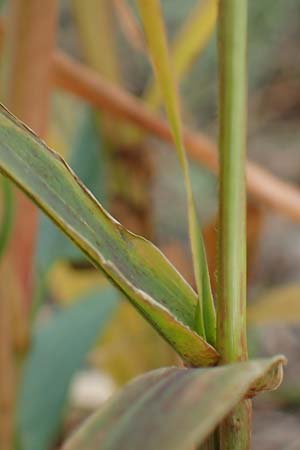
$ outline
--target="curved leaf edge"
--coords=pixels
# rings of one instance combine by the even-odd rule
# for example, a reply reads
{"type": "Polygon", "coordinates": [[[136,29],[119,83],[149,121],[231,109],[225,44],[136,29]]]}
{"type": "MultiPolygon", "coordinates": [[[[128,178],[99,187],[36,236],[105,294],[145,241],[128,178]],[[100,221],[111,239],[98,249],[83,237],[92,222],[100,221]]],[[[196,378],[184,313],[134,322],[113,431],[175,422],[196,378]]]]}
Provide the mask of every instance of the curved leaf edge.
{"type": "MultiPolygon", "coordinates": [[[[83,236],[77,236],[77,232],[71,226],[63,221],[60,222],[53,211],[41,200],[18,180],[13,174],[1,167],[0,171],[12,181],[31,198],[32,201],[49,216],[54,223],[74,242],[95,266],[103,272],[108,278],[142,314],[143,316],[147,316],[143,308],[138,306],[136,299],[132,299],[124,287],[128,287],[140,297],[142,295],[144,301],[147,305],[149,310],[155,308],[160,310],[162,316],[171,329],[168,330],[160,329],[148,314],[147,319],[157,331],[189,365],[196,367],[216,365],[220,358],[220,356],[216,349],[211,345],[187,324],[185,324],[168,309],[145,292],[138,289],[118,271],[117,267],[103,257],[100,252],[95,250],[83,236]],[[183,349],[177,338],[172,339],[172,330],[182,331],[182,336],[185,343],[183,349]],[[115,277],[110,274],[112,270],[119,275],[120,283],[116,282],[115,277]]],[[[24,131],[37,143],[65,168],[86,196],[90,198],[108,220],[123,233],[126,233],[132,240],[136,240],[146,245],[160,256],[165,263],[172,267],[175,273],[186,286],[192,292],[195,297],[195,305],[197,297],[193,289],[159,249],[152,243],[143,237],[136,234],[128,230],[106,211],[91,192],[81,181],[61,155],[60,155],[52,149],[41,139],[37,136],[33,130],[20,120],[13,115],[4,105],[0,104],[0,109],[3,115],[15,125],[19,126],[24,131]]]]}
{"type": "MultiPolygon", "coordinates": [[[[217,410],[207,413],[205,404],[205,413],[203,418],[205,423],[193,424],[186,439],[190,447],[192,438],[193,443],[200,445],[212,433],[215,428],[226,416],[234,406],[244,399],[252,397],[256,393],[273,390],[279,386],[282,378],[282,366],[286,363],[286,359],[281,355],[270,358],[263,358],[212,368],[201,369],[170,367],[160,368],[142,375],[129,382],[123,389],[104,404],[100,411],[96,411],[82,426],[77,429],[63,445],[61,450],[83,450],[90,443],[92,449],[100,448],[101,442],[105,435],[105,450],[117,448],[114,439],[109,439],[123,430],[118,430],[119,419],[122,427],[126,424],[131,430],[132,426],[128,420],[135,417],[134,410],[138,411],[142,404],[144,408],[150,400],[152,404],[149,419],[151,423],[156,409],[157,414],[161,413],[160,409],[166,403],[160,404],[160,396],[169,383],[178,383],[179,378],[183,383],[183,388],[187,388],[180,399],[188,399],[192,394],[189,383],[185,386],[183,378],[189,380],[198,376],[213,380],[213,374],[218,375],[219,385],[217,392],[221,393],[224,382],[224,392],[221,396],[224,401],[217,410]],[[233,377],[235,380],[228,392],[228,380],[232,380],[233,377]],[[230,389],[234,389],[232,396],[228,398],[230,389]],[[157,392],[155,396],[152,395],[155,388],[157,392]],[[133,416],[129,413],[132,408],[133,416]],[[190,373],[191,377],[184,377],[190,373]],[[126,417],[125,422],[122,418],[126,417]]],[[[168,396],[168,406],[172,409],[170,402],[175,402],[177,411],[181,411],[181,405],[177,403],[176,388],[170,400],[168,396]]],[[[178,449],[189,448],[188,446],[182,447],[182,438],[178,449]]],[[[195,392],[194,396],[201,395],[201,391],[195,392]]],[[[149,448],[154,449],[153,443],[149,448]]],[[[175,430],[170,430],[171,435],[175,430]]],[[[168,446],[166,450],[172,448],[168,446]]]]}
{"type": "Polygon", "coordinates": [[[274,391],[281,385],[283,378],[283,368],[287,363],[286,357],[282,355],[271,357],[270,361],[270,365],[267,371],[252,384],[247,395],[248,399],[254,397],[260,393],[274,391]]]}

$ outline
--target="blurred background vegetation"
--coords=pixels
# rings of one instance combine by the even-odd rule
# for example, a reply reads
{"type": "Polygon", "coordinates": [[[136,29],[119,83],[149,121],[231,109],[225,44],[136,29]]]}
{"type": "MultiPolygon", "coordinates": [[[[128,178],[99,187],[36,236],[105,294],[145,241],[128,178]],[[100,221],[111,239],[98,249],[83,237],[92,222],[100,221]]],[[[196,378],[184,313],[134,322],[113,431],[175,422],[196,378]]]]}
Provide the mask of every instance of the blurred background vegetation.
{"type": "MultiPolygon", "coordinates": [[[[8,403],[12,416],[16,406],[20,450],[53,450],[71,429],[115,390],[133,377],[157,367],[178,363],[176,355],[134,310],[44,216],[40,215],[35,237],[36,242],[33,261],[34,283],[29,308],[30,331],[26,331],[29,343],[17,353],[21,360],[16,401],[13,392],[8,403]]],[[[189,251],[183,181],[175,155],[165,143],[102,109],[98,110],[66,92],[52,85],[50,113],[44,137],[49,145],[66,157],[73,169],[105,207],[125,226],[155,242],[185,277],[193,284],[191,260],[189,251]]],[[[254,450],[296,449],[300,416],[300,359],[300,239],[299,224],[249,197],[248,210],[248,247],[249,345],[253,355],[286,354],[289,361],[284,384],[270,400],[266,394],[255,401],[254,450]],[[272,433],[267,432],[272,423],[272,433]]],[[[249,5],[249,158],[283,179],[300,185],[299,121],[300,101],[299,71],[300,3],[296,0],[250,0],[249,5]]],[[[147,102],[152,109],[159,111],[159,101],[148,95],[153,78],[143,47],[134,2],[113,0],[60,0],[59,7],[56,46],[106,79],[147,102]]],[[[216,140],[217,106],[216,101],[217,79],[216,34],[212,25],[202,48],[198,48],[179,81],[184,123],[216,140]]],[[[212,280],[215,275],[215,232],[217,225],[217,179],[204,167],[192,163],[192,177],[205,237],[212,280]]],[[[162,0],[170,42],[178,42],[183,29],[190,29],[195,18],[204,26],[210,19],[204,19],[204,8],[213,1],[185,0],[162,0]]],[[[9,18],[14,0],[2,1],[2,14],[6,29],[2,39],[2,97],[5,103],[11,58],[9,18]]],[[[3,227],[16,205],[3,188],[1,207],[3,227]]],[[[10,324],[16,340],[25,325],[17,306],[10,324]]],[[[7,284],[12,272],[2,269],[1,295],[18,296],[7,284]]],[[[0,378],[0,402],[2,422],[7,402],[7,380],[0,378]]],[[[2,306],[0,345],[5,347],[8,333],[2,306]]],[[[9,366],[7,355],[1,356],[0,370],[9,366]]],[[[29,107],[34,107],[36,99],[33,88],[29,107]]],[[[7,432],[7,426],[2,426],[2,436],[7,432]]]]}

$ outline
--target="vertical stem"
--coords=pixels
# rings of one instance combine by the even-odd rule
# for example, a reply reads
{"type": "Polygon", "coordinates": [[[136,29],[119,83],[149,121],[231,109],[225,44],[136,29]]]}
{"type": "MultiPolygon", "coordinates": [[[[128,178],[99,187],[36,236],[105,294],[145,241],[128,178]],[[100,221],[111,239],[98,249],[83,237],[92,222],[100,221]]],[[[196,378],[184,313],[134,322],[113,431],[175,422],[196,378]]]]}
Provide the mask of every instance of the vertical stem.
{"type": "Polygon", "coordinates": [[[247,355],[246,338],[246,233],[245,219],[246,215],[245,202],[245,163],[246,131],[246,66],[245,62],[246,42],[246,12],[247,4],[246,0],[220,0],[219,13],[219,43],[220,65],[220,126],[219,135],[220,159],[219,256],[218,303],[218,345],[225,363],[246,359],[247,355]]]}
{"type": "MultiPolygon", "coordinates": [[[[217,296],[218,300],[217,335],[217,344],[224,364],[247,359],[246,322],[246,214],[245,159],[246,137],[246,99],[247,95],[246,74],[247,0],[219,0],[219,44],[220,74],[220,126],[219,130],[220,176],[219,238],[218,246],[219,258],[217,296]]],[[[250,442],[251,405],[249,401],[244,401],[239,404],[223,423],[220,427],[220,449],[225,450],[244,450],[249,448],[250,442]]]]}
{"type": "MultiPolygon", "coordinates": [[[[0,423],[0,449],[11,450],[15,449],[15,410],[20,368],[18,353],[25,355],[28,346],[29,324],[29,309],[33,288],[33,261],[38,218],[37,209],[30,200],[17,190],[15,197],[16,207],[11,237],[7,250],[7,259],[1,260],[0,273],[0,312],[2,327],[0,323],[0,423]]],[[[55,41],[58,0],[10,0],[8,6],[7,49],[6,96],[7,104],[10,109],[40,135],[44,136],[48,119],[52,75],[51,71],[53,52],[55,41]]]]}

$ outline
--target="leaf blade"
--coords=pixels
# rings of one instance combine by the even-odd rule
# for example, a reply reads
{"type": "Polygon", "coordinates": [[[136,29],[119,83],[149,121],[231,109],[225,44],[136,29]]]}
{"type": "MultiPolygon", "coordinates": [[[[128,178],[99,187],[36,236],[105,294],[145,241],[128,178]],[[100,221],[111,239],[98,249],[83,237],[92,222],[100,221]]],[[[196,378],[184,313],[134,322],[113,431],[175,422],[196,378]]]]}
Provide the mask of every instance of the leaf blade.
{"type": "Polygon", "coordinates": [[[89,258],[131,301],[135,306],[188,363],[195,365],[214,365],[218,359],[218,352],[193,331],[194,315],[197,299],[193,290],[155,246],[143,238],[128,231],[107,213],[80,181],[61,157],[46,146],[36,135],[1,106],[0,115],[0,169],[26,192],[37,204],[76,244],[89,258]]]}
{"type": "MultiPolygon", "coordinates": [[[[103,205],[106,205],[107,197],[107,193],[105,189],[105,174],[104,170],[105,164],[105,159],[104,155],[105,151],[103,139],[101,137],[93,113],[91,109],[87,109],[84,113],[82,118],[77,125],[76,131],[69,160],[71,166],[83,182],[88,188],[103,205]]],[[[38,269],[42,276],[46,273],[57,260],[69,260],[79,262],[83,259],[81,252],[66,238],[58,228],[54,226],[48,218],[42,215],[40,221],[37,248],[35,260],[38,269]]]]}
{"type": "Polygon", "coordinates": [[[190,369],[168,368],[156,370],[138,378],[125,387],[120,394],[111,399],[102,410],[91,417],[70,439],[64,446],[62,450],[82,450],[88,448],[92,450],[116,450],[122,448],[122,450],[156,450],[161,447],[167,450],[183,450],[202,443],[220,422],[240,400],[246,396],[248,391],[257,380],[265,376],[272,367],[282,365],[282,357],[269,359],[257,360],[209,369],[190,369]]]}

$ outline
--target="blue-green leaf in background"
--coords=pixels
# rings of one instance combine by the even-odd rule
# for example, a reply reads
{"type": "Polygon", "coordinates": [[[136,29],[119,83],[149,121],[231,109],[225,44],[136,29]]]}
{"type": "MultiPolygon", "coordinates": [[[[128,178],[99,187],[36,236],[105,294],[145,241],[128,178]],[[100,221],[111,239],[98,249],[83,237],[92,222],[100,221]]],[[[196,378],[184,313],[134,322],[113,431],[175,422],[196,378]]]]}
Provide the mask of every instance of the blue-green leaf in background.
{"type": "Polygon", "coordinates": [[[68,391],[73,374],[82,366],[87,353],[112,316],[117,304],[117,292],[111,287],[104,290],[91,292],[68,309],[59,312],[46,323],[36,329],[33,336],[33,340],[29,355],[25,363],[24,372],[19,399],[18,410],[18,432],[21,450],[49,450],[61,424],[65,410],[68,391]]]}

